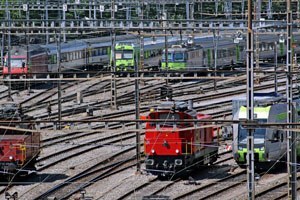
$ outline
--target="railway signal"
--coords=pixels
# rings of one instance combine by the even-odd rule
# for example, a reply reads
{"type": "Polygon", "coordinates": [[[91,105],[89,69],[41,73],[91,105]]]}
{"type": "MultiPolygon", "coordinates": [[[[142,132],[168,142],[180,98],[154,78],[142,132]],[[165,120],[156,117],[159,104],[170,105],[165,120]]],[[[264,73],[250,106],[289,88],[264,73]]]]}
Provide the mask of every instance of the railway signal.
{"type": "Polygon", "coordinates": [[[104,12],[105,8],[104,5],[99,5],[99,8],[100,12],[104,12]]]}
{"type": "Polygon", "coordinates": [[[68,11],[68,8],[67,4],[63,4],[63,11],[66,12],[68,11]]]}
{"type": "Polygon", "coordinates": [[[23,11],[27,12],[28,10],[28,4],[23,4],[23,11]]]}

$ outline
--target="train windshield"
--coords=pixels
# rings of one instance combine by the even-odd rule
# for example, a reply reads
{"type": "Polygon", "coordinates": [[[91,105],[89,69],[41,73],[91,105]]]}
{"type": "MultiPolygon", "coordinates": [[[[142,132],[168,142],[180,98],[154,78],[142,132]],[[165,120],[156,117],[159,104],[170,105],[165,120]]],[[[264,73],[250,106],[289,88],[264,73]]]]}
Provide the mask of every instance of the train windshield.
{"type": "Polygon", "coordinates": [[[116,51],[116,59],[132,59],[133,57],[133,51],[132,50],[128,50],[126,51],[116,51]]]}
{"type": "MultiPolygon", "coordinates": [[[[244,143],[244,142],[247,143],[248,129],[245,128],[240,125],[239,124],[238,131],[238,138],[239,142],[244,143]]],[[[264,139],[266,135],[266,129],[264,128],[256,128],[254,131],[254,139],[264,139]]],[[[258,121],[259,123],[266,122],[268,121],[265,119],[259,119],[258,121]]]]}
{"type": "Polygon", "coordinates": [[[123,58],[126,59],[132,59],[133,57],[133,51],[124,51],[123,58]]]}
{"type": "MultiPolygon", "coordinates": [[[[180,115],[176,113],[160,113],[159,115],[159,119],[172,120],[178,120],[180,119],[180,115]]],[[[160,126],[164,127],[165,126],[173,126],[174,123],[173,122],[169,122],[165,121],[166,122],[160,122],[160,126]]]]}
{"type": "Polygon", "coordinates": [[[22,58],[18,59],[15,58],[10,60],[11,66],[12,67],[20,67],[21,68],[22,67],[22,63],[25,62],[24,59],[20,59],[22,58]]]}
{"type": "Polygon", "coordinates": [[[181,52],[177,52],[175,53],[174,54],[174,61],[183,61],[184,59],[184,54],[181,52]]]}
{"type": "Polygon", "coordinates": [[[118,59],[122,59],[122,53],[120,52],[116,52],[115,56],[117,60],[118,59]]]}

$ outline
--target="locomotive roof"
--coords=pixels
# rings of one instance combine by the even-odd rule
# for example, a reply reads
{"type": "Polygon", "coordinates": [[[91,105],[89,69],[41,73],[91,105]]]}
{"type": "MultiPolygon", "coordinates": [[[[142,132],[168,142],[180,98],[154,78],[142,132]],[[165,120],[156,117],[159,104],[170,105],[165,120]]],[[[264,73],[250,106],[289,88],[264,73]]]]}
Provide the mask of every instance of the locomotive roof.
{"type": "Polygon", "coordinates": [[[1,141],[10,140],[23,140],[28,137],[28,133],[27,135],[22,134],[20,135],[1,135],[0,137],[1,141]]]}
{"type": "MultiPolygon", "coordinates": [[[[79,51],[85,48],[86,48],[86,43],[80,40],[74,40],[76,41],[72,41],[65,43],[61,43],[61,53],[63,53],[73,51],[79,51]]],[[[43,48],[47,48],[49,54],[55,54],[57,51],[57,44],[51,44],[47,45],[42,45],[43,48]]]]}
{"type": "Polygon", "coordinates": [[[182,110],[186,110],[188,107],[187,103],[178,101],[176,102],[177,101],[173,102],[171,101],[167,101],[162,103],[156,108],[159,110],[171,110],[173,108],[182,110]]]}
{"type": "Polygon", "coordinates": [[[190,115],[191,116],[196,117],[197,113],[194,109],[189,109],[187,103],[182,101],[165,101],[167,102],[163,102],[158,106],[157,107],[157,111],[169,111],[173,110],[175,111],[184,112],[190,115]]]}
{"type": "MultiPolygon", "coordinates": [[[[11,55],[26,55],[27,50],[27,46],[26,45],[22,45],[20,46],[12,46],[11,55]]],[[[43,47],[42,49],[41,45],[34,44],[30,44],[29,46],[28,44],[28,51],[30,52],[34,52],[34,51],[38,52],[42,52],[43,51],[43,47]]]]}

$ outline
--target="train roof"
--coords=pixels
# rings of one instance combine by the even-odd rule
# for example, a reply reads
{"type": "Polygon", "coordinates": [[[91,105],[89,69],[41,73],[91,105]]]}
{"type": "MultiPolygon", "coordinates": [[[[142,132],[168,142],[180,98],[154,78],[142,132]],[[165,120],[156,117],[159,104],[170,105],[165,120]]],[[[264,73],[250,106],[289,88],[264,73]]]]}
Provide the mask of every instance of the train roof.
{"type": "Polygon", "coordinates": [[[23,140],[28,137],[28,134],[13,135],[8,135],[4,134],[6,135],[1,135],[0,137],[0,141],[4,141],[17,140],[23,140]]]}
{"type": "MultiPolygon", "coordinates": [[[[86,39],[74,40],[63,43],[61,43],[61,52],[64,53],[74,51],[79,51],[88,48],[108,47],[111,46],[111,36],[105,36],[103,37],[92,38],[86,39]]],[[[156,37],[154,41],[152,37],[144,37],[144,51],[155,49],[165,49],[165,37],[156,37]]],[[[48,52],[48,54],[57,54],[57,43],[50,43],[52,44],[36,45],[29,45],[29,51],[33,51],[37,50],[38,51],[43,49],[48,52]]],[[[120,42],[136,44],[134,45],[139,49],[138,40],[138,36],[134,35],[117,35],[116,38],[116,43],[120,42]]],[[[201,45],[211,47],[213,46],[212,42],[213,38],[211,35],[201,36],[194,38],[195,43],[201,43],[201,45]]],[[[186,41],[190,38],[186,36],[178,37],[180,36],[173,36],[168,38],[168,46],[175,44],[179,44],[183,42],[188,42],[186,41]]],[[[23,49],[23,51],[26,51],[26,45],[21,48],[19,47],[15,49],[23,49]]],[[[222,46],[223,41],[220,41],[218,46],[222,46]]]]}
{"type": "Polygon", "coordinates": [[[168,101],[161,103],[157,108],[157,110],[171,110],[173,109],[183,111],[188,109],[188,104],[186,102],[178,101],[168,101]]]}
{"type": "MultiPolygon", "coordinates": [[[[278,93],[272,92],[268,92],[270,93],[254,93],[254,102],[255,104],[266,103],[272,103],[282,101],[284,97],[283,96],[283,95],[278,93]]],[[[246,101],[246,97],[244,96],[242,97],[238,97],[233,99],[233,101],[246,101]]]]}
{"type": "Polygon", "coordinates": [[[197,117],[197,113],[196,110],[192,109],[189,109],[189,107],[187,103],[183,101],[165,101],[167,102],[162,102],[161,104],[157,106],[156,111],[153,112],[183,112],[195,118],[197,117]]]}
{"type": "MultiPolygon", "coordinates": [[[[64,43],[61,43],[61,53],[63,53],[73,51],[79,51],[83,49],[87,48],[87,44],[81,40],[75,40],[64,43]]],[[[42,45],[43,48],[46,48],[49,54],[55,54],[57,51],[57,44],[50,44],[46,45],[42,45]]]]}
{"type": "Polygon", "coordinates": [[[33,54],[37,53],[40,53],[44,51],[42,46],[37,44],[30,44],[29,46],[28,44],[28,49],[27,49],[27,45],[13,46],[12,45],[11,56],[16,56],[20,55],[20,56],[22,55],[23,56],[27,54],[27,51],[29,51],[29,53],[36,52],[33,54]]]}
{"type": "MultiPolygon", "coordinates": [[[[284,100],[284,98],[281,94],[273,92],[268,92],[270,93],[254,93],[254,106],[265,106],[280,102],[280,101],[284,100]]],[[[241,106],[246,106],[247,104],[247,100],[245,96],[241,96],[243,97],[239,97],[232,99],[232,113],[234,114],[238,111],[241,106]]]]}

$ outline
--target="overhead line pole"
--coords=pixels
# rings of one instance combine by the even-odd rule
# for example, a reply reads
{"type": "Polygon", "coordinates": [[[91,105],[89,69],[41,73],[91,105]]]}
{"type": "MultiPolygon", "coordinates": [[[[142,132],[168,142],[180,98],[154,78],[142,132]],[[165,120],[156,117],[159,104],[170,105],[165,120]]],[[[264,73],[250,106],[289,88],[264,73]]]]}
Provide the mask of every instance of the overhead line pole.
{"type": "MultiPolygon", "coordinates": [[[[61,32],[59,32],[59,34],[57,36],[57,67],[59,79],[61,78],[61,56],[60,58],[61,52],[61,32]]],[[[58,126],[57,126],[60,131],[61,128],[62,113],[61,110],[61,80],[58,80],[58,126]]]]}
{"type": "Polygon", "coordinates": [[[48,0],[46,0],[45,3],[45,19],[46,33],[46,44],[50,43],[49,42],[49,38],[48,25],[48,0]]]}
{"type": "MultiPolygon", "coordinates": [[[[12,100],[11,91],[11,79],[10,81],[11,77],[11,38],[10,29],[8,32],[8,55],[7,59],[8,73],[9,80],[8,85],[8,100],[10,101],[12,100]]],[[[10,16],[10,11],[8,11],[8,16],[10,16]]]]}
{"type": "MultiPolygon", "coordinates": [[[[292,123],[294,118],[293,99],[293,94],[292,89],[293,83],[292,64],[293,55],[292,54],[292,19],[291,0],[287,0],[286,2],[287,6],[287,56],[286,60],[287,68],[287,88],[286,92],[287,100],[287,123],[292,123]]],[[[297,198],[297,168],[296,147],[295,141],[296,137],[295,132],[289,130],[289,128],[293,128],[293,127],[289,125],[288,127],[287,136],[287,154],[288,180],[288,198],[294,200],[298,199],[297,198]]]]}
{"type": "MultiPolygon", "coordinates": [[[[8,100],[10,101],[12,100],[11,93],[11,79],[10,81],[11,77],[11,29],[10,31],[11,23],[11,19],[10,12],[9,10],[5,10],[8,12],[6,12],[8,23],[8,52],[7,64],[8,68],[8,75],[9,79],[8,86],[8,100]]],[[[8,9],[8,3],[6,0],[6,6],[8,9]]]]}
{"type": "Polygon", "coordinates": [[[115,11],[115,0],[112,0],[111,3],[111,28],[112,26],[111,33],[111,43],[112,41],[111,49],[111,62],[110,60],[111,68],[111,77],[112,75],[111,84],[111,108],[114,109],[118,109],[117,102],[117,96],[116,77],[116,67],[115,48],[115,43],[116,35],[114,27],[115,11]]]}
{"type": "MultiPolygon", "coordinates": [[[[142,28],[140,32],[139,31],[140,47],[140,58],[135,58],[137,59],[134,66],[135,66],[135,74],[136,78],[135,83],[135,109],[136,119],[137,121],[140,117],[140,98],[139,81],[138,76],[139,78],[139,70],[140,68],[143,72],[144,66],[144,45],[143,26],[143,22],[141,22],[142,28]]],[[[141,172],[141,159],[140,140],[140,132],[138,131],[136,131],[136,146],[137,172],[141,172]]],[[[144,15],[143,11],[144,1],[145,0],[142,0],[141,5],[138,7],[140,8],[139,15],[140,19],[143,19],[144,15]]],[[[139,130],[140,130],[140,122],[136,122],[136,129],[139,130]]]]}
{"type": "MultiPolygon", "coordinates": [[[[30,11],[28,5],[28,1],[26,1],[26,6],[27,4],[25,11],[26,9],[26,23],[27,31],[25,32],[26,40],[26,65],[30,71],[31,67],[32,66],[28,66],[31,65],[30,58],[29,46],[30,42],[29,31],[29,17],[30,11]]],[[[31,85],[29,80],[28,82],[28,86],[27,84],[28,88],[27,89],[28,95],[32,92],[31,89],[31,85]]]]}
{"type": "MultiPolygon", "coordinates": [[[[253,81],[254,77],[253,66],[253,38],[252,17],[253,19],[252,12],[252,0],[248,0],[248,21],[247,42],[247,120],[249,121],[253,121],[254,117],[254,92],[253,81]]],[[[254,133],[253,129],[248,129],[247,144],[247,175],[248,195],[248,199],[254,200],[255,198],[255,193],[254,172],[254,133]]]]}
{"type": "MultiPolygon", "coordinates": [[[[168,42],[167,29],[166,25],[167,27],[167,11],[165,9],[165,4],[163,4],[163,11],[161,16],[160,16],[163,21],[162,23],[163,27],[163,31],[165,35],[164,37],[165,43],[164,42],[165,50],[165,68],[167,72],[169,71],[168,60],[168,42]]],[[[168,78],[166,81],[166,85],[168,86],[169,82],[168,78]]]]}

